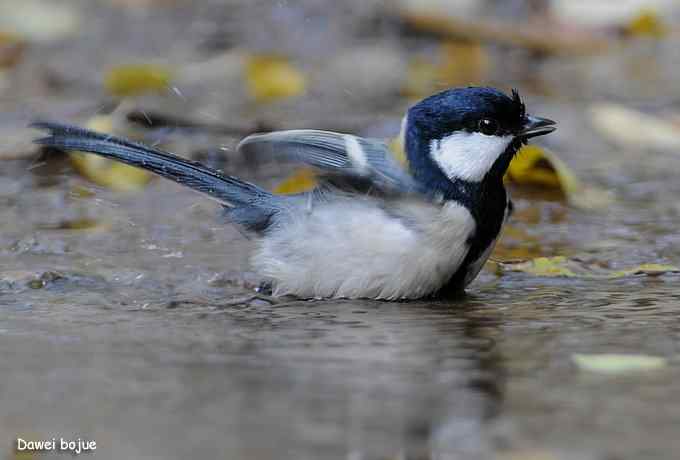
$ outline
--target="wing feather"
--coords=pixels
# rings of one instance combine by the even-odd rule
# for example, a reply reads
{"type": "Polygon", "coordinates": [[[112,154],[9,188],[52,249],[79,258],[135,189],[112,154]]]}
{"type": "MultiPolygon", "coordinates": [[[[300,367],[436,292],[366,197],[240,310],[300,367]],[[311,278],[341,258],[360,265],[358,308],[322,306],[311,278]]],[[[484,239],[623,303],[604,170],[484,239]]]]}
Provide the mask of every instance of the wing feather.
{"type": "Polygon", "coordinates": [[[388,193],[409,193],[418,192],[420,187],[410,174],[404,170],[394,157],[385,143],[379,140],[364,138],[352,135],[318,130],[290,130],[252,135],[244,139],[237,149],[247,155],[285,158],[307,164],[333,176],[345,177],[351,180],[367,182],[373,187],[388,193]]]}

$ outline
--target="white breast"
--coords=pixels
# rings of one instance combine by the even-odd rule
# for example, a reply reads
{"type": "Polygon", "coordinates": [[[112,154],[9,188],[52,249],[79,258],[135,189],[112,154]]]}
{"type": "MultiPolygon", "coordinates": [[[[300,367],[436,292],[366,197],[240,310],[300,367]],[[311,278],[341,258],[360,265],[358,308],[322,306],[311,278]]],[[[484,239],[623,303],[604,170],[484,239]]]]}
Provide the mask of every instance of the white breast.
{"type": "Polygon", "coordinates": [[[387,213],[374,201],[367,199],[354,199],[314,207],[311,212],[296,216],[294,222],[276,230],[263,238],[252,259],[255,269],[273,283],[275,296],[290,294],[302,297],[378,298],[383,299],[418,298],[435,292],[449,279],[461,264],[468,250],[467,240],[475,228],[474,220],[467,209],[458,204],[433,205],[417,201],[400,203],[395,211],[400,217],[387,213]]]}
{"type": "Polygon", "coordinates": [[[481,181],[486,174],[492,167],[494,163],[505,151],[512,141],[513,136],[490,136],[475,132],[460,131],[452,134],[442,139],[430,141],[430,153],[433,159],[450,179],[459,178],[472,181],[481,181]]]}

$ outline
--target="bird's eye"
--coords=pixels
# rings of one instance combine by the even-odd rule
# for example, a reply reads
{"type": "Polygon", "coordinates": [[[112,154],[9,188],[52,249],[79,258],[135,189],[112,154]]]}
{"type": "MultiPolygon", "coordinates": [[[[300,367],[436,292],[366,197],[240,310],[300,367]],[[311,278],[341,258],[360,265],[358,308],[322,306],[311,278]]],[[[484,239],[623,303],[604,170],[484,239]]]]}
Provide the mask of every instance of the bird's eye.
{"type": "Polygon", "coordinates": [[[499,130],[499,125],[497,121],[489,118],[484,118],[478,121],[478,129],[482,134],[489,135],[495,135],[499,130]]]}

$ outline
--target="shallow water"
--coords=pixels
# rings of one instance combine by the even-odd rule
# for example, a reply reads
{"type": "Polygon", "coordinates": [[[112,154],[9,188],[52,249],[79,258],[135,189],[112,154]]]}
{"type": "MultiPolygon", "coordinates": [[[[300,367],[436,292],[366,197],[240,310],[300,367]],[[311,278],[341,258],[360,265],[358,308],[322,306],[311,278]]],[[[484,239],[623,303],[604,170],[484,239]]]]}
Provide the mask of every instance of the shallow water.
{"type": "MultiPolygon", "coordinates": [[[[95,196],[83,198],[71,193],[82,181],[67,175],[43,176],[17,161],[3,177],[1,263],[0,375],[0,430],[9,446],[15,436],[84,438],[97,440],[96,458],[516,458],[662,458],[680,448],[675,431],[680,419],[680,367],[677,275],[600,280],[538,278],[518,272],[501,276],[485,271],[465,298],[454,302],[284,301],[276,305],[249,289],[256,277],[244,272],[249,244],[238,232],[215,219],[216,206],[190,192],[161,180],[141,194],[120,194],[95,189],[95,196]],[[577,370],[570,358],[574,353],[646,353],[669,358],[669,366],[659,371],[606,378],[577,370]],[[98,225],[87,230],[64,230],[64,222],[88,218],[98,225]]],[[[583,253],[582,248],[605,246],[589,251],[620,266],[658,259],[679,260],[670,235],[651,222],[655,207],[631,215],[637,203],[627,202],[603,214],[566,211],[566,221],[546,219],[527,228],[541,236],[542,251],[583,253]]],[[[518,214],[537,205],[542,216],[561,204],[518,200],[518,214]]]]}
{"type": "MultiPolygon", "coordinates": [[[[443,459],[567,460],[677,459],[680,419],[680,274],[616,279],[544,278],[522,273],[496,274],[490,263],[463,299],[446,302],[303,301],[255,296],[256,275],[247,272],[248,239],[216,217],[217,205],[173,184],[157,180],[140,193],[116,193],[91,185],[58,157],[0,162],[0,454],[12,458],[14,439],[84,438],[97,441],[96,459],[443,459]],[[580,371],[571,360],[576,353],[643,353],[668,359],[664,369],[611,377],[580,371]]],[[[337,126],[360,126],[359,135],[395,135],[405,105],[390,77],[403,70],[357,66],[343,73],[335,57],[364,44],[379,58],[396,53],[407,61],[412,48],[431,54],[433,44],[422,38],[398,38],[402,29],[370,12],[383,2],[247,2],[212,0],[200,8],[159,7],[151,13],[111,5],[135,2],[74,2],[88,19],[70,42],[33,47],[18,71],[3,81],[0,153],[18,147],[12,136],[37,115],[80,123],[110,104],[100,87],[104,68],[122,63],[160,60],[178,68],[231,51],[229,42],[249,50],[287,52],[314,78],[306,96],[291,101],[254,107],[248,104],[238,72],[204,73],[169,95],[141,98],[140,107],[203,122],[252,125],[253,120],[313,128],[318,120],[334,120],[337,126]]],[[[589,126],[588,109],[598,99],[636,101],[645,107],[668,107],[675,101],[676,65],[630,79],[621,70],[653,47],[661,63],[674,62],[677,46],[648,45],[621,57],[532,61],[528,56],[494,48],[488,53],[495,66],[483,83],[537,88],[548,97],[522,90],[532,113],[557,119],[559,130],[543,140],[587,183],[611,190],[616,198],[610,206],[586,213],[541,193],[515,193],[517,212],[495,258],[567,255],[618,270],[646,263],[680,264],[679,157],[673,152],[644,152],[610,145],[589,126]]],[[[145,141],[166,140],[177,152],[218,151],[204,156],[232,173],[272,185],[272,170],[255,172],[232,154],[236,139],[209,133],[151,133],[145,141]]]]}

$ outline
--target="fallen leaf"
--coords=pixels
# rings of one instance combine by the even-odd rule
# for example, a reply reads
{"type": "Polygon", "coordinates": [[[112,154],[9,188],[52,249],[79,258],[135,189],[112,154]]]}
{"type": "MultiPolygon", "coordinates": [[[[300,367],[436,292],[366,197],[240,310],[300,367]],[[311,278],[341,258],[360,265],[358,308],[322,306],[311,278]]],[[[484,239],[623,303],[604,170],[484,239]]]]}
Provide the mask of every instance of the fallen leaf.
{"type": "Polygon", "coordinates": [[[472,41],[477,42],[491,42],[523,48],[536,52],[559,55],[591,55],[601,53],[606,50],[610,44],[606,39],[587,30],[581,30],[575,34],[573,29],[546,22],[541,24],[525,24],[509,23],[485,19],[469,19],[453,17],[444,13],[439,14],[428,11],[402,9],[399,13],[402,22],[412,29],[425,33],[432,34],[448,39],[472,41]]]}
{"type": "MultiPolygon", "coordinates": [[[[112,160],[88,153],[74,151],[69,153],[71,161],[76,170],[84,177],[99,185],[118,191],[130,191],[142,189],[149,183],[153,176],[147,171],[112,160]]],[[[115,131],[114,115],[100,115],[92,118],[85,124],[87,128],[100,132],[111,133],[115,131]]]]}
{"type": "Polygon", "coordinates": [[[519,271],[539,276],[552,277],[575,277],[578,275],[567,264],[567,258],[562,256],[554,257],[539,257],[528,261],[516,263],[505,263],[500,265],[502,269],[510,271],[519,271]]]}
{"type": "Polygon", "coordinates": [[[257,102],[270,102],[300,95],[305,91],[306,83],[306,77],[284,57],[277,55],[262,54],[248,56],[245,68],[245,79],[249,93],[257,102]]]}
{"type": "Polygon", "coordinates": [[[566,194],[566,189],[574,189],[579,187],[578,180],[556,156],[547,150],[533,144],[523,146],[515,157],[511,162],[507,172],[507,178],[513,182],[522,185],[529,185],[560,189],[566,194]],[[558,170],[564,172],[561,178],[558,170]]]}
{"type": "Polygon", "coordinates": [[[543,187],[558,190],[563,193],[569,204],[584,209],[596,209],[601,208],[611,203],[612,197],[610,193],[595,187],[583,184],[565,163],[558,158],[552,151],[532,144],[523,147],[511,162],[506,177],[510,181],[521,186],[543,187]]]}
{"type": "Polygon", "coordinates": [[[644,274],[650,276],[656,276],[680,271],[679,268],[672,265],[657,264],[651,263],[647,263],[628,269],[615,271],[610,274],[610,277],[614,278],[628,276],[644,274]]]}
{"type": "Polygon", "coordinates": [[[612,270],[593,263],[585,263],[579,260],[569,258],[561,256],[541,257],[521,262],[501,263],[500,268],[504,271],[522,272],[543,277],[576,277],[586,279],[612,279],[638,275],[658,276],[663,274],[680,272],[680,268],[671,265],[653,264],[645,264],[621,270],[612,270]]]}
{"type": "Polygon", "coordinates": [[[618,2],[614,2],[610,0],[552,0],[551,5],[551,11],[559,21],[571,24],[579,24],[599,29],[607,28],[620,27],[631,22],[644,11],[652,11],[658,15],[665,15],[673,12],[676,7],[676,0],[629,0],[618,2]]]}
{"type": "Polygon", "coordinates": [[[441,82],[439,89],[455,86],[467,85],[471,82],[480,81],[485,80],[491,65],[491,60],[487,50],[483,45],[477,42],[462,43],[458,41],[446,41],[441,44],[440,51],[440,64],[438,70],[438,77],[441,82]]]}
{"type": "Polygon", "coordinates": [[[653,356],[638,354],[575,354],[571,356],[573,361],[579,369],[586,371],[613,375],[620,374],[658,370],[667,366],[667,360],[662,357],[653,356]]]}
{"type": "Polygon", "coordinates": [[[408,63],[407,78],[402,92],[404,96],[414,98],[419,98],[423,95],[433,93],[438,73],[438,68],[436,64],[429,59],[421,56],[417,56],[408,63]]]}
{"type": "MultiPolygon", "coordinates": [[[[44,452],[38,452],[28,449],[19,451],[16,447],[16,439],[11,450],[11,454],[5,457],[9,460],[33,460],[44,456],[44,452]]],[[[22,433],[18,436],[26,441],[36,441],[47,440],[52,439],[49,437],[40,437],[31,435],[27,435],[22,433]]],[[[0,276],[0,280],[2,279],[0,276]]]]}
{"type": "Polygon", "coordinates": [[[634,18],[632,18],[624,28],[627,35],[633,37],[643,37],[662,38],[669,34],[669,29],[656,11],[652,9],[646,8],[640,11],[634,18]]]}
{"type": "Polygon", "coordinates": [[[0,68],[12,67],[17,64],[23,54],[27,43],[17,35],[0,31],[0,68]]]}
{"type": "Polygon", "coordinates": [[[434,59],[417,55],[408,65],[407,80],[402,92],[408,97],[419,98],[450,87],[466,85],[472,82],[484,80],[490,66],[490,60],[486,48],[480,44],[475,42],[467,43],[445,41],[440,45],[438,54],[434,59]]]}
{"type": "Polygon", "coordinates": [[[109,229],[110,227],[108,223],[102,222],[97,220],[86,218],[78,218],[70,220],[66,220],[53,224],[37,225],[36,227],[40,229],[51,230],[62,230],[85,231],[91,232],[109,229]]]}
{"type": "Polygon", "coordinates": [[[104,86],[108,93],[116,97],[123,97],[134,96],[152,92],[162,92],[167,91],[170,86],[172,78],[169,69],[157,65],[147,64],[134,64],[130,65],[123,65],[112,68],[107,73],[104,79],[104,86]]]}
{"type": "Polygon", "coordinates": [[[611,141],[625,148],[638,148],[648,150],[657,150],[674,151],[680,149],[680,130],[672,122],[619,105],[609,103],[593,105],[590,109],[590,117],[596,130],[611,141]]]}
{"type": "Polygon", "coordinates": [[[36,454],[34,452],[26,450],[27,451],[18,451],[14,450],[9,458],[11,460],[32,460],[37,458],[36,454]]]}

